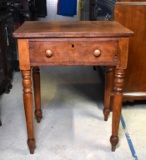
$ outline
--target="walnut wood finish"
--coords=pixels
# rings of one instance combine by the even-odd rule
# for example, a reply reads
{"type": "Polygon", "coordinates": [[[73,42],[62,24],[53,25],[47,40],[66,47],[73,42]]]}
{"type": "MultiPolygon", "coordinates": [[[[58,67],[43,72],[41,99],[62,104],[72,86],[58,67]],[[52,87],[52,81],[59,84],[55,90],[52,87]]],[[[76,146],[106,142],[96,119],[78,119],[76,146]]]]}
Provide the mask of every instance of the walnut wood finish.
{"type": "Polygon", "coordinates": [[[36,108],[35,110],[35,114],[38,124],[41,120],[42,116],[41,104],[40,91],[40,71],[39,67],[33,67],[33,81],[34,93],[35,107],[36,108]]]}
{"type": "MultiPolygon", "coordinates": [[[[114,82],[113,82],[115,77],[117,77],[115,76],[117,75],[113,76],[116,69],[120,69],[124,66],[122,65],[126,66],[127,61],[125,61],[125,57],[128,61],[128,43],[129,45],[128,41],[130,40],[124,38],[123,40],[123,37],[121,41],[119,41],[119,50],[118,54],[116,58],[117,58],[117,66],[115,67],[107,68],[107,71],[105,75],[105,84],[104,101],[104,107],[103,111],[104,115],[104,120],[107,121],[108,117],[108,116],[110,112],[113,108],[114,104],[112,103],[116,103],[115,104],[117,103],[112,101],[114,101],[112,96],[116,93],[112,94],[112,91],[115,92],[113,88],[113,84],[115,86],[114,82]],[[122,67],[117,67],[120,66],[122,67]],[[123,54],[124,53],[126,54],[123,54]]],[[[124,69],[126,69],[125,67],[124,69]]],[[[121,107],[120,105],[119,107],[121,107]]]]}
{"type": "Polygon", "coordinates": [[[118,136],[116,135],[118,135],[118,131],[120,119],[121,111],[121,106],[122,106],[121,104],[123,96],[122,95],[123,90],[124,78],[124,74],[125,70],[121,70],[117,69],[115,71],[114,87],[114,92],[112,105],[113,109],[112,120],[112,125],[113,129],[112,131],[112,135],[110,139],[110,141],[112,145],[112,151],[114,151],[119,140],[118,136]]]}
{"type": "Polygon", "coordinates": [[[49,63],[51,65],[96,65],[98,62],[98,65],[102,64],[109,65],[115,65],[116,63],[115,57],[117,53],[118,48],[117,47],[117,40],[110,41],[112,40],[109,39],[91,38],[90,41],[87,39],[72,39],[74,38],[67,39],[65,38],[61,40],[59,39],[51,39],[50,41],[46,39],[43,39],[43,41],[39,40],[31,41],[31,39],[29,44],[30,52],[30,61],[32,66],[36,66],[37,65],[41,66],[45,66],[49,63]],[[95,53],[96,49],[100,51],[100,55],[96,56],[98,55],[95,53]],[[47,50],[47,54],[46,56],[46,52],[47,50]]]}
{"type": "MultiPolygon", "coordinates": [[[[35,144],[33,124],[32,92],[31,89],[31,67],[33,67],[33,75],[34,93],[36,110],[36,114],[37,121],[40,121],[42,114],[41,110],[40,93],[40,79],[39,70],[38,66],[71,65],[90,65],[88,66],[98,65],[109,66],[109,71],[111,66],[116,66],[115,81],[114,97],[113,106],[113,113],[112,134],[111,139],[112,149],[114,152],[117,142],[118,144],[118,131],[120,115],[121,111],[122,99],[122,90],[124,75],[124,71],[127,66],[128,52],[128,48],[129,36],[134,34],[133,32],[116,22],[110,22],[106,21],[102,22],[91,22],[85,21],[83,22],[25,22],[14,34],[15,37],[18,38],[18,48],[19,54],[20,68],[22,71],[24,99],[24,106],[25,110],[27,127],[28,135],[28,145],[30,150],[30,154],[34,152],[35,144]]],[[[109,91],[105,98],[110,99],[109,91]]],[[[106,85],[109,86],[111,82],[107,82],[106,85]]],[[[105,106],[105,109],[108,109],[108,106],[105,106]]]]}
{"type": "Polygon", "coordinates": [[[111,67],[106,67],[105,80],[105,86],[104,101],[104,107],[103,111],[104,115],[104,120],[107,121],[108,117],[109,114],[111,110],[110,108],[111,104],[110,105],[111,100],[111,96],[113,85],[114,68],[115,67],[109,66],[111,67]]]}
{"type": "Polygon", "coordinates": [[[71,38],[92,38],[103,37],[101,38],[108,37],[127,37],[132,34],[130,30],[126,28],[122,28],[124,27],[119,23],[115,21],[90,21],[86,21],[78,22],[80,21],[75,21],[69,22],[71,21],[65,21],[64,23],[60,23],[59,21],[48,22],[42,21],[26,21],[28,22],[24,22],[23,26],[21,26],[18,30],[13,33],[14,37],[16,37],[20,39],[23,38],[27,39],[30,38],[50,38],[48,37],[55,38],[66,38],[64,37],[71,38]],[[121,33],[120,31],[121,29],[121,33]]]}
{"type": "Polygon", "coordinates": [[[30,153],[33,153],[34,151],[35,146],[34,133],[33,118],[33,113],[32,98],[31,80],[31,71],[29,70],[26,70],[22,71],[22,77],[23,91],[23,95],[24,105],[25,113],[27,128],[28,140],[28,144],[30,151],[30,153]]]}
{"type": "Polygon", "coordinates": [[[123,2],[124,1],[122,0],[122,2],[118,2],[116,3],[115,8],[115,20],[119,22],[133,31],[134,31],[134,36],[130,38],[129,47],[129,53],[128,64],[125,75],[125,82],[123,92],[123,101],[146,100],[146,78],[145,74],[146,68],[145,62],[146,58],[145,50],[146,52],[146,28],[145,30],[146,22],[146,1],[138,1],[136,2],[127,0],[127,2],[123,2]]]}

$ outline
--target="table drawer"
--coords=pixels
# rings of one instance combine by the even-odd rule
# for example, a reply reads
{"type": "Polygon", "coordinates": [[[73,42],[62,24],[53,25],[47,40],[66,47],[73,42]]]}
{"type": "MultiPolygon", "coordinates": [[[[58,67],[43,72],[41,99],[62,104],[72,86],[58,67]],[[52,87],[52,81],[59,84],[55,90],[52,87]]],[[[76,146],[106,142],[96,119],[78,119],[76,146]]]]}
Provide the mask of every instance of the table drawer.
{"type": "Polygon", "coordinates": [[[30,41],[29,43],[30,57],[30,61],[32,66],[39,65],[39,66],[54,65],[105,65],[103,64],[115,65],[116,61],[117,47],[117,42],[115,41],[107,41],[81,40],[76,41],[74,40],[59,41],[53,40],[55,41],[30,41]]]}

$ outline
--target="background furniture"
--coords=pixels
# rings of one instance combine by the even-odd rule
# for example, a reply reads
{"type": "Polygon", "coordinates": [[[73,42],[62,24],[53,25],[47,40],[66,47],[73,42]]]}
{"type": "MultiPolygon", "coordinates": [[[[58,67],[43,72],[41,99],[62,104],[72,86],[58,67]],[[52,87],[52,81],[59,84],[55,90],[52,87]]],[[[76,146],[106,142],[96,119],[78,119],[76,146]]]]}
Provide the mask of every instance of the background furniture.
{"type": "Polygon", "coordinates": [[[114,18],[114,11],[115,3],[118,2],[145,2],[146,0],[90,0],[89,3],[90,1],[89,7],[90,5],[89,9],[90,10],[89,14],[90,12],[89,16],[89,20],[93,20],[91,21],[96,20],[94,21],[99,20],[97,21],[102,20],[113,20],[114,18]]]}
{"type": "MultiPolygon", "coordinates": [[[[16,49],[16,42],[14,38],[12,36],[13,30],[14,32],[14,27],[13,18],[11,14],[7,12],[0,12],[0,95],[5,92],[5,93],[9,93],[9,92],[12,87],[11,81],[12,77],[12,72],[17,69],[18,69],[18,63],[16,49]]],[[[0,119],[0,123],[1,125],[1,121],[0,119]]]]}
{"type": "MultiPolygon", "coordinates": [[[[146,72],[146,66],[145,62],[146,56],[146,31],[145,27],[146,25],[146,0],[112,0],[110,1],[109,0],[105,1],[105,0],[101,2],[101,0],[92,0],[93,4],[94,4],[92,10],[92,16],[93,20],[110,20],[114,19],[133,31],[134,31],[134,37],[130,37],[129,52],[128,65],[126,70],[125,79],[124,89],[123,93],[124,97],[123,96],[123,101],[128,101],[132,102],[136,100],[146,100],[146,77],[144,73],[146,72]],[[109,14],[110,11],[112,16],[113,15],[115,16],[112,18],[106,19],[105,15],[109,14]],[[110,5],[110,8],[108,4],[108,3],[111,2],[112,1],[114,5],[110,5]]],[[[102,67],[102,71],[105,72],[105,71],[102,67]]],[[[112,74],[111,77],[113,77],[112,74]]]]}
{"type": "Polygon", "coordinates": [[[14,25],[12,15],[9,13],[6,12],[1,15],[0,16],[0,94],[4,92],[8,93],[9,92],[11,87],[12,87],[11,82],[12,74],[13,70],[17,68],[18,66],[17,56],[16,49],[16,42],[14,38],[13,39],[12,34],[14,30],[14,25]]]}
{"type": "Polygon", "coordinates": [[[138,1],[140,2],[117,2],[115,6],[114,17],[114,19],[133,31],[134,31],[134,37],[130,38],[129,48],[129,52],[128,65],[126,71],[125,77],[125,81],[123,93],[123,101],[145,100],[146,100],[146,78],[145,74],[146,70],[146,29],[146,2],[142,2],[138,1]]]}
{"type": "Polygon", "coordinates": [[[39,9],[36,8],[39,6],[36,6],[36,1],[34,0],[0,0],[0,10],[1,10],[3,6],[3,9],[10,10],[8,11],[13,12],[14,22],[16,18],[17,21],[21,21],[21,23],[25,21],[26,20],[37,20],[37,9],[39,13],[39,9]]]}

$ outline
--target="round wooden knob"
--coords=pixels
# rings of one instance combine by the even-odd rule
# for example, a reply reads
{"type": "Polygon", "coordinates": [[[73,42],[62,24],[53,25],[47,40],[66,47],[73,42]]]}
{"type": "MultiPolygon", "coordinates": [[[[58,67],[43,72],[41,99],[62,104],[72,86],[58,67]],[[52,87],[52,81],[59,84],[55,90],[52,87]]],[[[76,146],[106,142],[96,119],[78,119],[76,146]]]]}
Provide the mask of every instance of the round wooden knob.
{"type": "Polygon", "coordinates": [[[94,55],[95,57],[99,57],[101,55],[101,51],[98,49],[94,51],[94,55]]]}
{"type": "Polygon", "coordinates": [[[46,54],[45,54],[47,58],[53,57],[52,56],[53,54],[51,50],[46,50],[46,54]]]}

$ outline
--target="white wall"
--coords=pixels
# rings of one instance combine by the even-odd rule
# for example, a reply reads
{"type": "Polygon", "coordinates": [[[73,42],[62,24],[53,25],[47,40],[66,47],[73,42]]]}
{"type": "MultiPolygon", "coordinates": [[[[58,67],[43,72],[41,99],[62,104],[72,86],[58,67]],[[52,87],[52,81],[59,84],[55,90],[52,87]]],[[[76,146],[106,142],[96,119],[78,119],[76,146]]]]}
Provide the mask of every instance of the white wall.
{"type": "Polygon", "coordinates": [[[65,16],[57,15],[57,4],[58,0],[47,0],[47,16],[44,18],[39,18],[39,20],[54,21],[64,21],[71,20],[69,21],[77,20],[78,20],[78,19],[77,15],[73,16],[74,17],[69,17],[65,16]]]}

